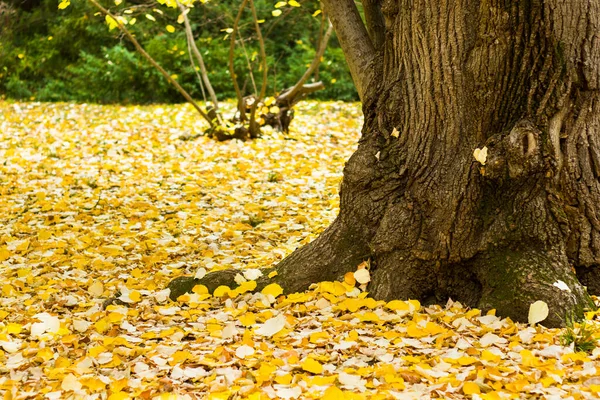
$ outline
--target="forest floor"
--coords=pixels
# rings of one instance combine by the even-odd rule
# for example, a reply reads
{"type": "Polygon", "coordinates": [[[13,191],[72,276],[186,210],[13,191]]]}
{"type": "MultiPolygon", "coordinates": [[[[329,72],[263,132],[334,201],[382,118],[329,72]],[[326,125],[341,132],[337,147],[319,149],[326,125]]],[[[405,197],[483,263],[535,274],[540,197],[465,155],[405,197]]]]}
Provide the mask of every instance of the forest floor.
{"type": "Polygon", "coordinates": [[[259,293],[241,293],[251,289],[259,268],[273,265],[296,248],[315,238],[334,218],[338,210],[338,190],[344,163],[356,147],[362,121],[359,104],[305,102],[300,105],[288,137],[270,131],[254,142],[217,142],[197,135],[204,127],[187,105],[134,107],[0,102],[0,277],[0,395],[4,399],[197,399],[412,399],[599,398],[600,389],[600,349],[593,341],[600,337],[598,314],[589,311],[585,330],[578,324],[570,331],[517,323],[449,302],[444,306],[423,307],[416,301],[381,302],[370,299],[357,282],[369,280],[367,271],[347,275],[344,283],[321,282],[306,293],[280,296],[280,288],[272,284],[259,293]],[[197,276],[221,268],[239,268],[241,289],[220,288],[213,296],[201,287],[172,303],[164,288],[172,278],[185,274],[197,276]],[[591,345],[587,352],[577,352],[573,344],[562,346],[569,332],[578,345],[591,345]],[[116,294],[126,305],[102,306],[104,300],[116,294]]]}

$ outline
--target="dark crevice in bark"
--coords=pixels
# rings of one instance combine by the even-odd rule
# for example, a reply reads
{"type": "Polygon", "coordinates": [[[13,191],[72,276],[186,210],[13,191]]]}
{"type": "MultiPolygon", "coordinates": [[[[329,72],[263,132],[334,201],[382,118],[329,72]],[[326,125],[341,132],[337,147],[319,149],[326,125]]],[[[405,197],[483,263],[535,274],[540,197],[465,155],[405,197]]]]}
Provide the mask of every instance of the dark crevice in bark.
{"type": "Polygon", "coordinates": [[[576,275],[581,284],[587,288],[588,293],[598,296],[600,296],[600,266],[594,265],[595,266],[583,267],[576,267],[576,275]]]}

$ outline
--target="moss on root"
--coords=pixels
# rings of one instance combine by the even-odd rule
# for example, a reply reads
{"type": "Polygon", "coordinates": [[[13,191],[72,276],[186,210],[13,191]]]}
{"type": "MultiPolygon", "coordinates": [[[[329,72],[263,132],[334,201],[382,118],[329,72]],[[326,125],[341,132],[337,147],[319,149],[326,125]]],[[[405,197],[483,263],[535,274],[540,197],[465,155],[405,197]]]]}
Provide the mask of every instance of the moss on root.
{"type": "Polygon", "coordinates": [[[585,310],[594,309],[595,305],[585,289],[577,279],[567,261],[565,256],[536,250],[518,250],[511,250],[499,251],[479,262],[478,269],[479,276],[483,283],[482,296],[478,306],[483,309],[496,309],[500,315],[519,321],[527,321],[530,305],[539,300],[546,302],[550,310],[548,318],[541,323],[548,327],[563,327],[568,317],[582,318],[585,310]],[[564,290],[555,285],[561,280],[568,286],[570,290],[564,290]]]}

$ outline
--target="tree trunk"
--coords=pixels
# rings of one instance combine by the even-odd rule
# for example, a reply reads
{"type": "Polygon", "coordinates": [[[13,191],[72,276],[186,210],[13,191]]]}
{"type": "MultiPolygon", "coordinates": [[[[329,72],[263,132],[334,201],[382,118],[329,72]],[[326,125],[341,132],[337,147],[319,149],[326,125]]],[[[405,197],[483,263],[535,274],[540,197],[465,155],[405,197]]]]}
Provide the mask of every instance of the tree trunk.
{"type": "MultiPolygon", "coordinates": [[[[354,69],[353,77],[361,89],[365,122],[359,146],[346,165],[340,193],[340,214],[332,226],[311,244],[295,252],[275,267],[280,274],[274,279],[288,291],[301,291],[317,280],[339,278],[368,258],[372,259],[370,293],[378,299],[411,298],[442,303],[449,297],[470,306],[497,310],[498,314],[526,322],[530,305],[539,299],[547,303],[550,311],[546,326],[561,326],[567,317],[578,316],[593,304],[580,280],[597,292],[600,288],[600,110],[600,4],[595,0],[387,0],[370,2],[370,7],[379,6],[385,19],[385,40],[381,48],[363,55],[372,70],[354,69]],[[487,158],[474,158],[474,150],[487,148],[487,158]]],[[[351,28],[341,23],[335,8],[351,7],[352,0],[325,0],[325,6],[337,31],[351,28]]],[[[349,58],[355,56],[339,33],[341,45],[349,58]]]]}

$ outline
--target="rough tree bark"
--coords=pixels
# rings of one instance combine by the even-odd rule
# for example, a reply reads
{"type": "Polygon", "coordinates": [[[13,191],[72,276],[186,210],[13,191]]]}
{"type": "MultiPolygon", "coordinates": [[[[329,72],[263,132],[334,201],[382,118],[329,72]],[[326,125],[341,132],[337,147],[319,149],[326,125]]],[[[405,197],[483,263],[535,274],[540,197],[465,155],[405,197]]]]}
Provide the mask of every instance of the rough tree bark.
{"type": "MultiPolygon", "coordinates": [[[[280,273],[273,279],[289,292],[306,289],[313,281],[339,279],[366,258],[372,259],[370,294],[380,299],[407,298],[444,302],[448,297],[474,307],[497,309],[498,314],[526,322],[530,304],[540,299],[549,304],[550,314],[544,325],[556,326],[593,305],[583,284],[596,293],[600,292],[600,36],[600,3],[596,0],[366,0],[373,25],[365,29],[352,0],[323,0],[344,50],[363,103],[365,121],[359,146],[344,168],[339,217],[318,239],[290,255],[274,268],[280,273]],[[485,147],[489,151],[484,165],[474,159],[473,150],[485,147]],[[562,290],[553,284],[562,280],[570,289],[562,290]]],[[[234,271],[209,274],[202,283],[233,285],[234,271]]],[[[176,294],[191,287],[196,281],[181,279],[171,285],[176,294]]]]}

